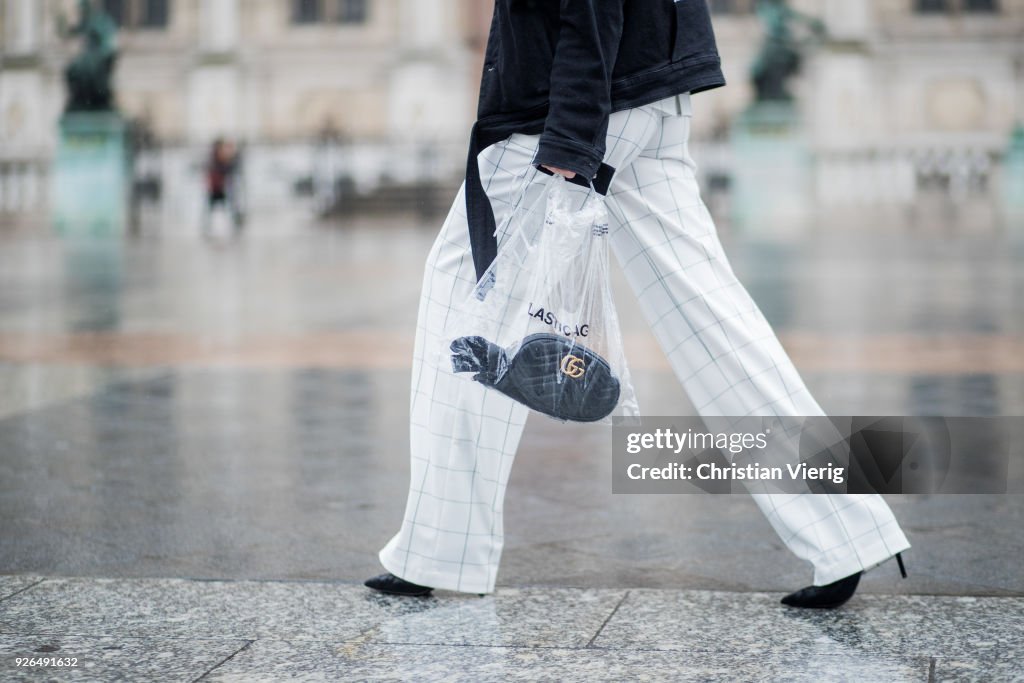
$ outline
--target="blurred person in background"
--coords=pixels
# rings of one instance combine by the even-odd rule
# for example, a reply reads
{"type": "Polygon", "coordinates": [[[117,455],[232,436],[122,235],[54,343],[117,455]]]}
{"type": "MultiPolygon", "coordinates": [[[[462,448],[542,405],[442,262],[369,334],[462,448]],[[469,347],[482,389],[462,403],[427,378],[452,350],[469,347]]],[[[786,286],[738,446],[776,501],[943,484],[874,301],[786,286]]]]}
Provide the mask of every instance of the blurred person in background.
{"type": "MultiPolygon", "coordinates": [[[[435,588],[482,594],[493,592],[503,545],[503,497],[529,409],[503,395],[457,377],[436,350],[446,345],[444,323],[453,305],[469,297],[507,235],[494,233],[528,187],[555,173],[576,184],[579,203],[593,190],[606,195],[612,247],[648,321],[700,416],[823,416],[759,308],[733,273],[701,196],[688,146],[692,115],[691,94],[725,85],[708,9],[705,0],[497,0],[486,54],[477,121],[472,133],[466,180],[427,260],[417,328],[412,372],[410,488],[402,527],[378,555],[387,573],[365,581],[371,589],[399,595],[425,595],[435,588]]],[[[878,495],[756,493],[753,498],[788,548],[815,568],[813,584],[782,599],[790,606],[834,608],[854,595],[862,573],[898,555],[910,546],[886,502],[878,495]]]]}
{"type": "Polygon", "coordinates": [[[238,179],[240,167],[240,156],[236,144],[224,138],[217,138],[212,145],[206,169],[207,207],[204,223],[204,233],[208,235],[212,233],[215,212],[219,209],[226,212],[233,231],[239,230],[243,224],[238,192],[238,179]]]}

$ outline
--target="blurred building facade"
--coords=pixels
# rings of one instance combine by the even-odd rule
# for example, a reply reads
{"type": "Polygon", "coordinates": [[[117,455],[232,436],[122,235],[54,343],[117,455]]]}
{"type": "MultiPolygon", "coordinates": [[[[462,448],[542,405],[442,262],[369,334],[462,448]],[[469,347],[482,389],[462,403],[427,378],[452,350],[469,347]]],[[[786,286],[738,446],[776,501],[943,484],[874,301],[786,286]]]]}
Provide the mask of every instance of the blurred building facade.
{"type": "MultiPolygon", "coordinates": [[[[247,146],[247,186],[254,205],[288,202],[299,180],[343,176],[362,191],[384,182],[414,182],[426,175],[456,178],[464,161],[464,142],[473,119],[477,81],[491,8],[488,0],[100,0],[122,25],[116,83],[121,111],[147,128],[160,146],[140,167],[163,178],[165,204],[189,201],[206,145],[219,134],[235,137],[247,146]]],[[[1024,118],[1024,0],[795,0],[794,8],[825,20],[830,38],[811,50],[796,89],[815,157],[818,201],[828,204],[850,201],[909,203],[933,173],[939,186],[951,192],[968,192],[990,183],[1015,122],[1024,118]]],[[[59,34],[59,17],[74,21],[76,0],[0,0],[0,207],[10,211],[43,201],[64,95],[62,67],[79,47],[59,34]]],[[[702,95],[697,101],[696,135],[705,142],[705,171],[727,177],[730,160],[725,140],[731,123],[752,97],[746,73],[761,43],[762,29],[753,11],[754,0],[711,0],[729,87],[702,95]]]]}
{"type": "MultiPolygon", "coordinates": [[[[823,20],[829,35],[823,43],[809,49],[803,70],[794,87],[813,155],[816,203],[825,207],[852,205],[913,209],[931,193],[960,206],[977,205],[983,214],[999,202],[1000,168],[1015,126],[1024,123],[1024,0],[792,0],[792,8],[823,20]]],[[[753,96],[747,73],[761,43],[762,29],[754,11],[756,0],[710,0],[729,87],[701,95],[694,124],[704,139],[723,134],[753,96]]],[[[705,161],[729,169],[728,147],[712,144],[706,147],[705,161]]],[[[998,223],[981,216],[980,224],[998,223]]]]}
{"type": "MultiPolygon", "coordinates": [[[[98,0],[119,22],[120,59],[115,73],[120,112],[141,125],[159,145],[160,154],[143,161],[149,172],[162,176],[166,203],[188,202],[199,176],[196,168],[211,141],[220,135],[234,138],[246,145],[247,194],[255,206],[289,201],[293,187],[317,167],[350,174],[357,185],[411,182],[426,171],[453,177],[465,163],[465,142],[473,117],[484,21],[479,0],[98,0]]],[[[64,103],[63,68],[79,45],[61,36],[61,20],[75,22],[77,0],[0,0],[0,144],[8,167],[52,158],[57,140],[57,125],[64,103]]]]}

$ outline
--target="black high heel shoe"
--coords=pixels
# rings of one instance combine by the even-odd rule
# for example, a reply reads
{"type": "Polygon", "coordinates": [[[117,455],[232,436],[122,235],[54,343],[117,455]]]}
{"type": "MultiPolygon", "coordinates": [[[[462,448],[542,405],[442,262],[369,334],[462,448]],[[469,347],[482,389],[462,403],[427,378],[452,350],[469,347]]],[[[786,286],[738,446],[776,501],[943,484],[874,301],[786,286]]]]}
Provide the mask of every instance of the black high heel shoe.
{"type": "Polygon", "coordinates": [[[388,594],[417,597],[427,596],[432,592],[433,588],[419,585],[406,581],[390,573],[387,573],[365,580],[364,585],[377,591],[388,594]]]}
{"type": "MultiPolygon", "coordinates": [[[[781,601],[783,605],[805,608],[834,609],[844,604],[852,597],[856,590],[863,572],[858,572],[849,576],[827,585],[821,586],[810,586],[785,596],[781,601]]],[[[902,577],[906,580],[907,574],[900,552],[895,555],[902,577]]]]}
{"type": "Polygon", "coordinates": [[[781,599],[781,603],[788,606],[806,608],[814,608],[829,609],[836,608],[847,602],[854,595],[863,572],[858,572],[835,582],[822,586],[810,586],[790,594],[781,599]]]}

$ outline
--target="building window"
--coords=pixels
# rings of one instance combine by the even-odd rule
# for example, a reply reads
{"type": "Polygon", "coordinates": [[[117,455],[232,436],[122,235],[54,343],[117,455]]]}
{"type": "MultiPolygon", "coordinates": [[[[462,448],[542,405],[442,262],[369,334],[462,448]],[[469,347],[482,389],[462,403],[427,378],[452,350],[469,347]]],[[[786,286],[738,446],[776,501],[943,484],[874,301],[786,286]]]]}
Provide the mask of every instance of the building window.
{"type": "Polygon", "coordinates": [[[360,24],[366,23],[369,12],[369,0],[292,0],[292,24],[305,25],[324,23],[360,24]]]}
{"type": "Polygon", "coordinates": [[[170,0],[103,0],[103,7],[121,29],[166,29],[169,23],[170,15],[170,0]]]}
{"type": "Polygon", "coordinates": [[[367,18],[367,0],[338,0],[338,19],[339,23],[358,24],[365,23],[367,18]]]}
{"type": "Polygon", "coordinates": [[[753,12],[757,0],[710,0],[710,9],[713,14],[729,15],[732,14],[748,14],[753,12]]]}
{"type": "Polygon", "coordinates": [[[298,24],[312,24],[317,23],[323,20],[322,11],[323,8],[321,0],[293,0],[292,5],[292,22],[298,24]]]}
{"type": "Polygon", "coordinates": [[[128,2],[125,0],[104,0],[104,8],[108,14],[112,17],[119,27],[123,27],[127,25],[129,16],[128,11],[128,2]]]}
{"type": "Polygon", "coordinates": [[[142,7],[142,12],[139,21],[140,26],[148,28],[163,28],[167,26],[169,22],[169,0],[145,0],[141,3],[142,7]]]}
{"type": "Polygon", "coordinates": [[[997,13],[999,9],[996,0],[915,0],[915,12],[925,14],[956,13],[997,13]]]}
{"type": "Polygon", "coordinates": [[[964,0],[964,8],[967,12],[990,13],[994,13],[998,12],[998,9],[996,0],[964,0]]]}

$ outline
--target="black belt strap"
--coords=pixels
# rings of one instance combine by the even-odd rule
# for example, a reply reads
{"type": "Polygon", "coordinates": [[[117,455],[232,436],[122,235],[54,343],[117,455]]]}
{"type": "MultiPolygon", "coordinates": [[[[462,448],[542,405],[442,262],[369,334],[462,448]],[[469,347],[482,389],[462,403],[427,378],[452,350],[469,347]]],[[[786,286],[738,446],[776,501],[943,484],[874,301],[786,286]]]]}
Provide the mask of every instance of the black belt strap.
{"type": "MultiPolygon", "coordinates": [[[[479,121],[472,128],[466,171],[466,205],[470,242],[477,280],[481,280],[497,255],[496,225],[492,207],[483,187],[477,159],[479,154],[489,146],[509,137],[514,133],[537,134],[543,132],[544,120],[524,125],[520,123],[490,124],[483,127],[479,121]]],[[[568,182],[585,187],[591,187],[602,196],[606,195],[615,172],[614,168],[602,163],[595,177],[590,181],[578,175],[568,182]]],[[[541,172],[552,175],[550,171],[540,168],[541,172]]]]}

